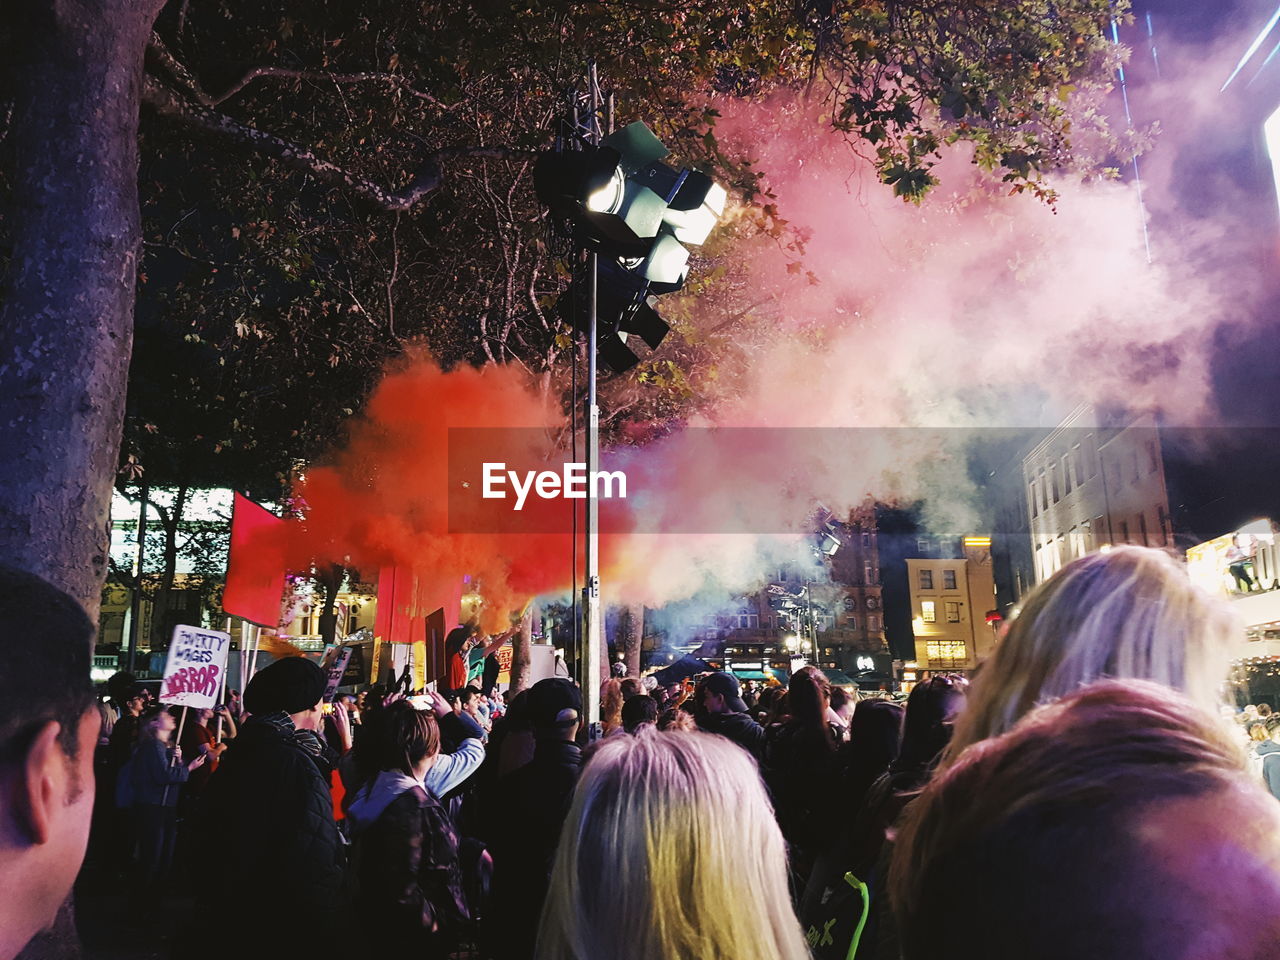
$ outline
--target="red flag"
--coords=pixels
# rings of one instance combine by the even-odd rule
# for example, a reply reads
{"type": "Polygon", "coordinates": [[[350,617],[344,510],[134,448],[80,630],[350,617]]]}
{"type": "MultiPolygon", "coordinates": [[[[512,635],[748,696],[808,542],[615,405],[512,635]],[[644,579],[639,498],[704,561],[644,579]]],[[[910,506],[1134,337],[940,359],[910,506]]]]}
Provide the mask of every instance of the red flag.
{"type": "Polygon", "coordinates": [[[279,626],[285,577],[281,537],[273,535],[282,531],[285,521],[237,492],[234,499],[228,569],[222,604],[227,613],[263,627],[275,628],[279,626]]]}

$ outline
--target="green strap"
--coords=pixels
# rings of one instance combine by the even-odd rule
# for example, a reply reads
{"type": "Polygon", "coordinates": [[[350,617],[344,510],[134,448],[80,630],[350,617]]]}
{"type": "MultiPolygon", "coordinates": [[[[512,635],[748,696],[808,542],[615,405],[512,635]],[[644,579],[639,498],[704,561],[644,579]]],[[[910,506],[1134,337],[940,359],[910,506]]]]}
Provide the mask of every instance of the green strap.
{"type": "Polygon", "coordinates": [[[844,880],[851,886],[859,892],[862,903],[862,908],[860,918],[852,937],[846,960],[854,960],[870,911],[869,891],[866,884],[855,876],[852,872],[847,872],[844,876],[844,880]]]}

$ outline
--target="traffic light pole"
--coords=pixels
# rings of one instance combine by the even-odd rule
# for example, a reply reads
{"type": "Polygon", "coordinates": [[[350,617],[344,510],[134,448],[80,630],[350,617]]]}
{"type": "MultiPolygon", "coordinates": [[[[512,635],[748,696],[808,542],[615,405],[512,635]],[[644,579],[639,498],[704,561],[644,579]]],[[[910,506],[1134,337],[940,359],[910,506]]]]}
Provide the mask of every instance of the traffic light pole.
{"type": "MultiPolygon", "coordinates": [[[[586,654],[581,680],[585,714],[589,723],[597,723],[600,718],[601,663],[603,644],[599,570],[599,505],[594,477],[599,469],[599,408],[597,402],[597,335],[598,255],[593,251],[588,257],[588,362],[586,407],[587,451],[586,471],[587,475],[585,539],[585,584],[583,589],[584,643],[586,654]]],[[[594,65],[592,78],[594,90],[594,65]]]]}

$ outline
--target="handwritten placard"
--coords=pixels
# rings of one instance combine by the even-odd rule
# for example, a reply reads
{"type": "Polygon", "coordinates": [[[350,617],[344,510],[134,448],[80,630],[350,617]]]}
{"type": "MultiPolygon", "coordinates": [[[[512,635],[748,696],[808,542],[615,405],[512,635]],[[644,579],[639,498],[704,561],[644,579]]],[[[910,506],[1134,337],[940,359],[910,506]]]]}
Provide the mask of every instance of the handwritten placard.
{"type": "Polygon", "coordinates": [[[230,644],[230,634],[187,625],[177,625],[169,649],[159,700],[163,703],[196,708],[214,708],[225,668],[230,644]]]}

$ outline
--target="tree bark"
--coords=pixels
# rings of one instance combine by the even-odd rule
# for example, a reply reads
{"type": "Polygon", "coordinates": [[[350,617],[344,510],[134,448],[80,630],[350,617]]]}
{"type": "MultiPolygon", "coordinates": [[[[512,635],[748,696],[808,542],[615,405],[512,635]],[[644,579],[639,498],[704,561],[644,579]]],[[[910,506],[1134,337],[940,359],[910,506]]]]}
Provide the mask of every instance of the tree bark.
{"type": "Polygon", "coordinates": [[[528,686],[528,676],[531,660],[531,646],[532,626],[535,614],[533,605],[531,605],[522,619],[519,630],[512,638],[512,661],[510,673],[509,690],[512,697],[528,686]]]}
{"type": "Polygon", "coordinates": [[[144,50],[161,0],[60,0],[54,3],[16,4],[12,10],[15,61],[10,63],[16,160],[12,196],[12,255],[0,315],[0,448],[5,464],[5,481],[0,496],[0,556],[46,578],[76,598],[96,621],[108,562],[110,499],[118,456],[131,345],[139,235],[137,188],[137,130],[144,50]]]}
{"type": "Polygon", "coordinates": [[[644,619],[644,604],[627,604],[619,616],[618,646],[623,654],[623,661],[626,666],[626,675],[632,677],[640,677],[640,658],[642,646],[644,619]]]}

